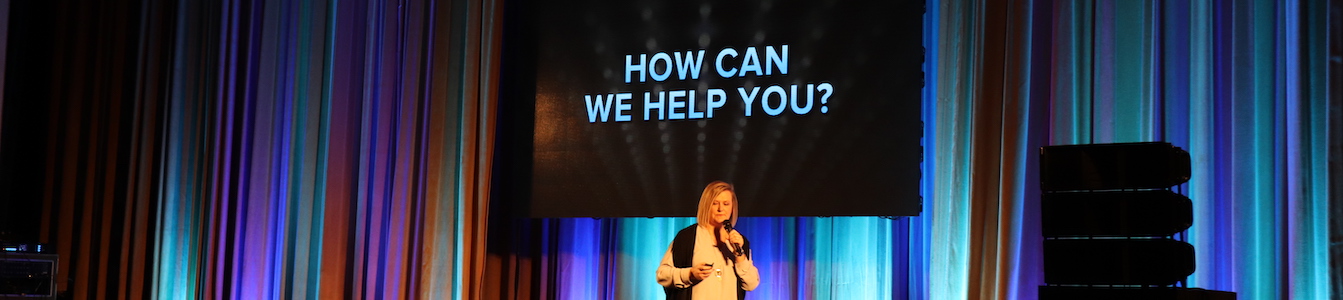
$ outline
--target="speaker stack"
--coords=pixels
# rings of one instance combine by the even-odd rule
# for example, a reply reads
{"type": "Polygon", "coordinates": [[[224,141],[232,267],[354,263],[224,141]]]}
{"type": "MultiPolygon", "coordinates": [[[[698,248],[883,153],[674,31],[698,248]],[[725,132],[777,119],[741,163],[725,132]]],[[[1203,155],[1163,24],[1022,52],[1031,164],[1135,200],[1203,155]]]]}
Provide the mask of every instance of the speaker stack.
{"type": "Polygon", "coordinates": [[[1040,299],[1236,299],[1235,293],[1183,287],[1185,279],[1196,270],[1193,245],[1173,237],[1189,228],[1193,221],[1192,200],[1173,191],[1171,187],[1187,182],[1191,173],[1189,153],[1167,142],[1071,145],[1041,147],[1040,154],[1041,197],[1045,284],[1039,288],[1040,299]]]}

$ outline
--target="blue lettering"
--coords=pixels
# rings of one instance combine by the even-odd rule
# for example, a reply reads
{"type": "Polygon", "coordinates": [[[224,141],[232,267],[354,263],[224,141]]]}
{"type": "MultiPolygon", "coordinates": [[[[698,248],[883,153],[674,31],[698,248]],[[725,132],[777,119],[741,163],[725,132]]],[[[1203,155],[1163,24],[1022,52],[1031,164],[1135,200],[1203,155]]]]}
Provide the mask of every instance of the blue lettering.
{"type": "Polygon", "coordinates": [[[785,90],[777,85],[774,85],[766,88],[765,93],[761,98],[762,109],[770,116],[777,116],[783,111],[787,101],[787,96],[785,90]],[[778,94],[780,99],[778,106],[771,108],[768,102],[769,96],[772,94],[778,94]]]}
{"type": "Polygon", "coordinates": [[[585,101],[587,105],[587,109],[590,123],[595,123],[599,114],[600,116],[601,122],[607,122],[609,117],[611,102],[613,102],[614,95],[608,95],[605,101],[600,94],[594,97],[591,95],[585,95],[585,101]]]}
{"type": "Polygon", "coordinates": [[[667,104],[668,108],[668,120],[678,120],[685,119],[685,113],[678,111],[678,108],[685,108],[687,105],[684,100],[678,100],[686,97],[686,90],[677,90],[668,92],[667,104]]]}
{"type": "Polygon", "coordinates": [[[631,93],[620,93],[615,95],[616,107],[617,113],[615,119],[618,122],[622,122],[631,121],[631,116],[628,115],[628,111],[630,110],[632,105],[625,101],[632,99],[631,93]]]}
{"type": "Polygon", "coordinates": [[[719,75],[724,78],[731,78],[737,72],[737,68],[727,69],[723,69],[723,57],[728,56],[736,57],[738,54],[738,52],[732,48],[725,48],[717,55],[716,60],[716,68],[719,75]]]}
{"type": "Polygon", "coordinates": [[[662,51],[654,55],[648,65],[649,72],[654,80],[660,82],[665,80],[670,76],[672,68],[672,62],[670,56],[662,51]],[[659,61],[662,61],[664,66],[666,66],[663,73],[659,74],[657,66],[659,61]]]}
{"type": "Polygon", "coordinates": [[[644,111],[644,120],[646,121],[651,120],[650,115],[650,110],[654,109],[658,110],[658,120],[665,120],[666,110],[662,99],[666,93],[664,92],[659,93],[657,102],[652,101],[652,97],[650,92],[645,92],[644,111]]]}
{"type": "Polygon", "coordinates": [[[772,70],[776,65],[781,75],[786,75],[788,72],[788,66],[787,59],[789,46],[785,44],[781,46],[782,54],[776,52],[773,46],[766,46],[766,64],[765,75],[772,75],[772,70]]]}
{"type": "Polygon", "coordinates": [[[637,70],[640,74],[640,78],[639,82],[645,82],[647,73],[646,63],[647,55],[645,54],[640,54],[640,61],[638,65],[632,64],[632,55],[626,55],[625,62],[625,83],[631,83],[631,73],[637,70]]]}
{"type": "Polygon", "coordinates": [[[798,106],[799,103],[796,100],[796,91],[797,85],[793,85],[792,88],[793,95],[792,96],[793,99],[791,107],[793,112],[797,114],[805,114],[809,112],[812,108],[813,102],[813,97],[814,93],[813,84],[807,84],[807,88],[808,94],[806,100],[806,106],[802,107],[798,106]]]}
{"type": "MultiPolygon", "coordinates": [[[[706,118],[712,118],[714,110],[721,107],[725,104],[726,100],[726,93],[721,89],[710,89],[707,91],[708,97],[708,101],[707,102],[708,106],[706,110],[706,118]]],[[[749,101],[748,104],[748,112],[749,116],[749,101]]]]}
{"type": "Polygon", "coordinates": [[[678,78],[681,80],[686,80],[688,72],[691,79],[698,79],[702,65],[705,50],[699,50],[697,56],[690,51],[686,51],[685,54],[684,61],[680,52],[674,53],[677,62],[678,70],[678,78]]]}
{"type": "Polygon", "coordinates": [[[695,90],[689,90],[688,93],[689,98],[687,102],[688,104],[688,119],[700,119],[704,118],[704,111],[696,111],[695,108],[696,101],[695,100],[695,90]]]}
{"type": "Polygon", "coordinates": [[[737,75],[740,77],[745,77],[747,72],[754,72],[758,76],[763,74],[760,64],[758,55],[756,51],[755,47],[747,47],[743,63],[741,69],[740,73],[737,75]]]}
{"type": "Polygon", "coordinates": [[[758,87],[753,87],[748,95],[744,87],[739,87],[738,89],[739,93],[742,97],[744,103],[745,115],[748,117],[752,115],[752,104],[756,96],[759,89],[758,87]]]}

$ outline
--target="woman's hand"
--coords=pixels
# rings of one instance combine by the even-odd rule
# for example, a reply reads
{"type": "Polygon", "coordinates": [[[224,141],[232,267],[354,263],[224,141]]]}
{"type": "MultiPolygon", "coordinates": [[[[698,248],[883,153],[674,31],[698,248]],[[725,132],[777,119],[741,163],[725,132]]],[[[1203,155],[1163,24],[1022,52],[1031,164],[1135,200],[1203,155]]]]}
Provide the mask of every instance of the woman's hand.
{"type": "Polygon", "coordinates": [[[737,230],[728,231],[720,226],[718,234],[719,238],[719,242],[726,244],[730,246],[740,246],[744,241],[741,234],[737,230]]]}
{"type": "MultiPolygon", "coordinates": [[[[734,230],[722,235],[724,240],[723,242],[727,244],[734,250],[738,249],[742,249],[744,242],[744,238],[738,231],[734,230]]],[[[741,251],[740,255],[736,255],[733,259],[735,264],[739,264],[743,262],[746,258],[744,251],[741,251]]]]}
{"type": "Polygon", "coordinates": [[[712,264],[708,263],[703,263],[691,268],[691,278],[693,282],[698,282],[710,276],[714,271],[712,264]]]}
{"type": "Polygon", "coordinates": [[[738,231],[734,230],[728,234],[727,241],[728,244],[732,245],[739,250],[744,243],[744,238],[738,231]]]}

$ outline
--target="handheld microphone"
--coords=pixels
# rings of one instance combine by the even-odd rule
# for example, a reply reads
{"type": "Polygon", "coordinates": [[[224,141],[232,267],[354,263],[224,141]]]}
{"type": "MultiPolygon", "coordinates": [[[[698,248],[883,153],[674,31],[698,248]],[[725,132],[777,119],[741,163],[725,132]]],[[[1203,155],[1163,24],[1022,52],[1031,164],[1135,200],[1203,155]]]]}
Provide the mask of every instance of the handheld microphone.
{"type": "MultiPolygon", "coordinates": [[[[740,245],[729,243],[733,249],[733,253],[738,256],[742,255],[743,250],[742,250],[740,245]]],[[[734,229],[732,225],[731,220],[724,220],[723,225],[725,229],[730,234],[734,229]]]]}

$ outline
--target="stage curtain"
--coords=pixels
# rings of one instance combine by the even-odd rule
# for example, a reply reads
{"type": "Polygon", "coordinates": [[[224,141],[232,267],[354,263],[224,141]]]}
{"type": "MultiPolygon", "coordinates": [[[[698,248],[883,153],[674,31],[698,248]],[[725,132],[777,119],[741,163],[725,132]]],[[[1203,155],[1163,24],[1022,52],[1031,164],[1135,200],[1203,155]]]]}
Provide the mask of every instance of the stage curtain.
{"type": "MultiPolygon", "coordinates": [[[[689,218],[527,219],[496,198],[496,113],[500,106],[501,3],[490,1],[145,1],[98,1],[89,5],[40,1],[10,1],[3,120],[4,165],[35,172],[7,171],[6,195],[34,195],[40,202],[38,239],[61,253],[58,287],[73,299],[254,299],[409,298],[498,299],[660,299],[663,293],[652,276],[675,231],[694,222],[689,218]],[[15,133],[29,134],[36,143],[10,143],[15,133]]],[[[923,213],[916,217],[742,218],[738,228],[752,240],[764,282],[750,297],[762,299],[1033,299],[1042,280],[1035,149],[1043,145],[1164,140],[1188,150],[1195,157],[1193,179],[1177,188],[1195,201],[1196,223],[1183,237],[1196,246],[1198,267],[1188,286],[1239,292],[1243,299],[1329,299],[1329,179],[1329,132],[1328,56],[1325,0],[1127,1],[929,1],[925,22],[923,213]]],[[[740,194],[745,215],[759,198],[740,194]]]]}
{"type": "Polygon", "coordinates": [[[158,56],[167,54],[167,45],[158,43],[171,36],[164,10],[147,8],[123,1],[94,2],[83,5],[64,2],[32,1],[6,1],[6,34],[13,41],[5,43],[5,85],[2,158],[0,196],[6,210],[0,220],[5,225],[0,235],[7,243],[46,244],[45,252],[59,254],[54,276],[55,289],[61,299],[143,299],[151,296],[157,204],[156,192],[164,103],[163,84],[170,76],[158,56]]]}
{"type": "Polygon", "coordinates": [[[943,73],[939,77],[939,116],[968,117],[950,123],[967,128],[938,133],[938,143],[959,143],[970,151],[948,153],[967,167],[942,169],[936,180],[965,180],[970,192],[938,188],[958,195],[938,200],[968,206],[968,222],[951,221],[952,226],[968,226],[968,242],[950,247],[968,246],[968,298],[985,299],[1034,298],[1041,282],[1035,147],[1042,144],[1062,144],[1167,141],[1188,150],[1195,158],[1193,179],[1177,188],[1195,201],[1195,225],[1183,236],[1196,246],[1198,269],[1188,282],[1188,286],[1233,291],[1248,299],[1320,299],[1329,297],[1328,248],[1328,106],[1325,76],[1327,33],[1324,1],[952,1],[941,3],[946,8],[942,43],[966,48],[944,47],[940,53],[958,55],[957,59],[939,58],[943,73]]]}
{"type": "Polygon", "coordinates": [[[501,31],[501,5],[491,1],[150,1],[24,2],[12,8],[26,14],[9,32],[23,43],[10,43],[7,75],[23,86],[8,92],[7,113],[41,114],[43,123],[4,126],[9,132],[36,127],[43,143],[25,144],[43,165],[32,174],[38,184],[18,187],[42,197],[40,241],[54,245],[62,258],[57,275],[63,296],[77,299],[320,299],[481,298],[487,204],[491,166],[501,31]]]}
{"type": "Polygon", "coordinates": [[[1145,2],[1099,1],[1088,6],[1056,5],[1055,34],[1072,42],[1055,43],[1056,57],[1090,57],[1089,69],[1082,71],[1055,66],[1053,88],[1091,97],[1054,97],[1053,110],[1071,109],[1077,113],[1054,116],[1050,143],[1168,141],[1188,150],[1194,159],[1191,182],[1179,187],[1195,202],[1195,223],[1186,236],[1196,249],[1198,269],[1190,279],[1189,286],[1234,291],[1247,299],[1320,299],[1329,297],[1327,244],[1328,238],[1327,108],[1325,3],[1321,1],[1191,1],[1145,2]]]}
{"type": "Polygon", "coordinates": [[[500,33],[498,4],[486,1],[225,1],[217,5],[184,1],[178,23],[175,68],[186,71],[174,77],[167,122],[155,296],[167,298],[253,299],[412,298],[478,298],[481,278],[493,125],[500,33]]]}
{"type": "MultiPolygon", "coordinates": [[[[1324,2],[1320,1],[972,1],[943,3],[948,19],[961,17],[962,30],[944,30],[943,43],[967,47],[963,52],[947,46],[941,52],[961,55],[958,60],[939,59],[944,65],[939,100],[949,111],[938,116],[971,116],[953,123],[969,127],[938,136],[939,142],[967,143],[970,153],[952,152],[953,158],[969,162],[968,172],[937,180],[969,179],[969,221],[949,223],[969,227],[967,289],[971,299],[1035,298],[1035,286],[1041,284],[1036,185],[1033,148],[1043,136],[1051,144],[1169,141],[1190,151],[1195,159],[1193,180],[1179,188],[1196,202],[1196,223],[1186,235],[1197,249],[1199,270],[1190,278],[1189,286],[1234,291],[1251,299],[1328,298],[1327,216],[1328,194],[1326,115],[1324,2]],[[948,73],[967,69],[959,76],[948,73]]],[[[967,198],[951,197],[948,202],[957,204],[967,198]]]]}

